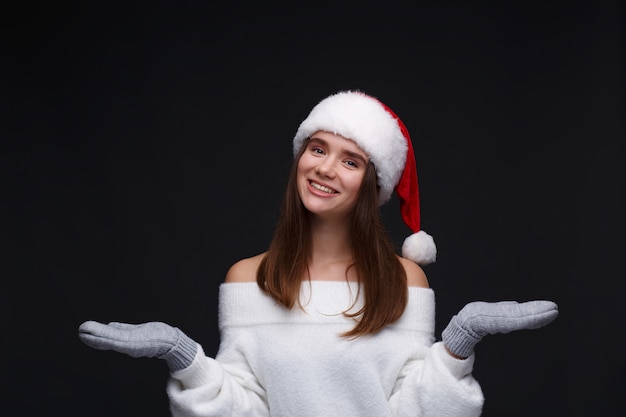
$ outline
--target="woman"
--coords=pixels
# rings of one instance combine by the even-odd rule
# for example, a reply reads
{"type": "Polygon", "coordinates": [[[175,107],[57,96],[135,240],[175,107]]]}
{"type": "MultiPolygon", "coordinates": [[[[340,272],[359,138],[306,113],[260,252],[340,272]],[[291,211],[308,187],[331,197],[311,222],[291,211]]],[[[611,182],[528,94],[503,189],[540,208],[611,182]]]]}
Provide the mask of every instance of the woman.
{"type": "Polygon", "coordinates": [[[557,317],[557,305],[548,301],[485,303],[469,303],[449,322],[439,343],[434,340],[435,297],[421,266],[435,261],[436,251],[433,239],[420,228],[418,188],[414,156],[409,133],[398,117],[382,102],[358,91],[342,91],[319,102],[301,124],[293,140],[294,158],[277,227],[267,252],[232,264],[219,291],[220,347],[215,359],[205,356],[202,347],[178,329],[159,322],[139,324],[84,322],[78,331],[82,340],[94,348],[115,350],[136,357],[157,357],[165,360],[172,372],[167,387],[172,415],[189,417],[228,416],[316,417],[449,416],[468,417],[481,415],[484,398],[479,384],[473,377],[474,347],[485,335],[544,326],[557,317]],[[397,255],[381,221],[379,208],[395,191],[399,197],[403,219],[413,232],[403,243],[402,256],[397,255]]]}

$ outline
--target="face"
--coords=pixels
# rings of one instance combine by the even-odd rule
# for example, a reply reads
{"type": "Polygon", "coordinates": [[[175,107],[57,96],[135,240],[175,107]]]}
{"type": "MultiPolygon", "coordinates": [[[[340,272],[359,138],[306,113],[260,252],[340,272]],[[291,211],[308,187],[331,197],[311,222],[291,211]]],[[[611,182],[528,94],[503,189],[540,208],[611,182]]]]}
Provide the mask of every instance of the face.
{"type": "Polygon", "coordinates": [[[360,186],[364,177],[369,159],[366,153],[358,147],[356,143],[339,135],[323,131],[319,131],[313,134],[298,162],[297,175],[298,192],[303,204],[311,213],[321,216],[344,216],[350,212],[356,203],[360,186]]]}

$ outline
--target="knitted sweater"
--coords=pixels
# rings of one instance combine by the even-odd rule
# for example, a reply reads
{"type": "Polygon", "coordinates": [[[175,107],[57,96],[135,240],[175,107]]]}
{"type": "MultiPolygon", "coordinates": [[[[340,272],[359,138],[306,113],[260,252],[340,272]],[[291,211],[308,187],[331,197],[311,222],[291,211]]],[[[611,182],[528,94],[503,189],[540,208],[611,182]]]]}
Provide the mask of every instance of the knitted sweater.
{"type": "Polygon", "coordinates": [[[283,417],[382,417],[388,416],[435,417],[469,417],[480,416],[484,399],[480,386],[471,374],[475,356],[460,360],[451,357],[434,337],[435,317],[434,291],[429,288],[410,287],[408,304],[401,318],[376,334],[350,339],[338,336],[354,326],[354,321],[341,314],[344,310],[356,311],[362,304],[357,283],[315,281],[303,282],[301,295],[304,311],[296,307],[291,311],[279,305],[261,291],[255,283],[225,283],[220,286],[219,307],[220,346],[215,359],[206,356],[200,346],[194,362],[189,367],[173,373],[166,387],[173,417],[239,417],[260,416],[283,417]]]}

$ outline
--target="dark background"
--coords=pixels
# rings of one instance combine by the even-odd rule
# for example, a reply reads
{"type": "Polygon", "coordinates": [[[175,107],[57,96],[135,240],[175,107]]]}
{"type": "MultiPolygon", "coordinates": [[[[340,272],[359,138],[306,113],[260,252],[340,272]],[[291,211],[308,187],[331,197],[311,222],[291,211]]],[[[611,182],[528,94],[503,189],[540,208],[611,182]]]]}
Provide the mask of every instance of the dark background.
{"type": "MultiPolygon", "coordinates": [[[[560,317],[546,328],[488,337],[478,345],[475,373],[487,397],[483,416],[618,416],[625,411],[624,301],[624,7],[615,2],[311,2],[295,5],[163,1],[146,3],[26,3],[2,13],[1,257],[2,407],[24,415],[169,415],[165,387],[168,372],[163,362],[90,349],[79,341],[76,329],[83,320],[142,322],[158,319],[180,327],[214,356],[218,345],[216,293],[228,267],[237,260],[266,250],[291,160],[291,140],[299,123],[317,101],[341,89],[361,89],[381,99],[403,119],[413,137],[421,191],[423,228],[436,238],[438,262],[424,268],[437,295],[437,337],[452,315],[468,301],[551,299],[559,304],[560,317]]],[[[398,246],[409,232],[401,220],[395,198],[382,208],[385,221],[398,246]]]]}

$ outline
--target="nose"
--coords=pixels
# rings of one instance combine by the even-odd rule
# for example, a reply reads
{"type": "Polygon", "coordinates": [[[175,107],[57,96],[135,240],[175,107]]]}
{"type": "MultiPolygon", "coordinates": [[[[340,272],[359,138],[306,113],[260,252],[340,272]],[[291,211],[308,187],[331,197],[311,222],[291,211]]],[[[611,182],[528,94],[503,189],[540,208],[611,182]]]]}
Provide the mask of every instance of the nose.
{"type": "Polygon", "coordinates": [[[324,176],[330,178],[334,178],[336,173],[335,172],[334,163],[333,158],[325,158],[317,165],[316,169],[316,173],[319,175],[324,176]]]}

